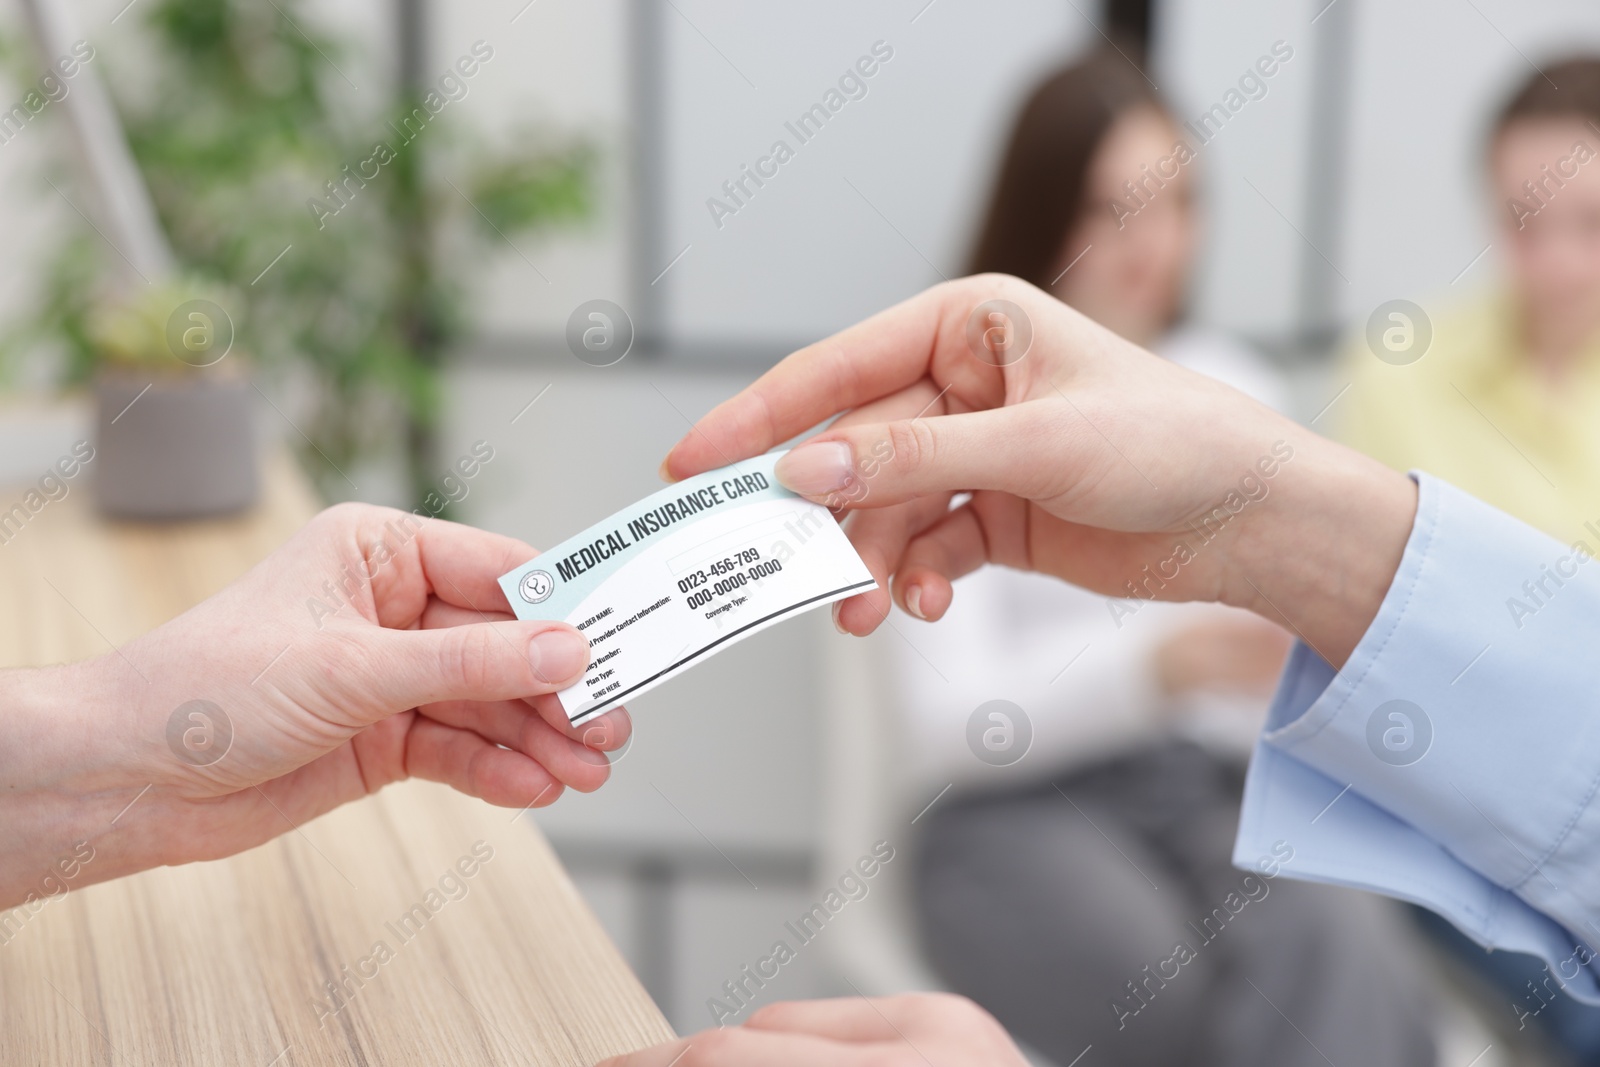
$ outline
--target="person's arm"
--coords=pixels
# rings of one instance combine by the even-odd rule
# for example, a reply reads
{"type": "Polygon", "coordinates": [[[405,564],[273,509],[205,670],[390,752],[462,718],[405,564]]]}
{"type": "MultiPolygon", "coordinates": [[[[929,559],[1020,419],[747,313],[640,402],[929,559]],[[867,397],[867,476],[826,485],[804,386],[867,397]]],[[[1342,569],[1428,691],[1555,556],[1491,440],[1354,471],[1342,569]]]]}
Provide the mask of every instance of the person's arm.
{"type": "Polygon", "coordinates": [[[1302,644],[1292,658],[1250,768],[1235,861],[1251,868],[1263,857],[1293,852],[1282,873],[1372,890],[1426,905],[1487,946],[1544,957],[1570,995],[1600,1004],[1595,945],[1600,933],[1600,807],[1600,659],[1594,652],[1600,632],[1600,539],[1566,546],[1444,483],[1421,474],[1417,520],[1397,573],[1376,617],[1341,670],[1336,671],[1302,644]]]}
{"type": "Polygon", "coordinates": [[[243,578],[182,616],[100,658],[56,668],[0,671],[0,907],[32,903],[72,888],[149,868],[229,855],[268,840],[350,800],[412,775],[441,781],[499,806],[548,805],[567,787],[597,789],[609,774],[605,751],[626,742],[627,714],[616,712],[578,731],[570,727],[552,694],[578,678],[588,662],[588,642],[570,626],[512,620],[495,578],[535,554],[533,548],[509,538],[385,508],[346,504],[324,512],[243,578]]]}
{"type": "MultiPolygon", "coordinates": [[[[1096,592],[1171,600],[1211,600],[1248,608],[1297,632],[1332,663],[1342,664],[1379,608],[1410,531],[1417,493],[1409,478],[1298,426],[1225,386],[1156,358],[1018,279],[987,275],[945,283],[791,356],[702,419],[670,453],[663,470],[677,479],[765,451],[839,414],[844,416],[778,462],[778,478],[798,493],[853,512],[848,529],[862,556],[903,607],[907,590],[915,588],[922,615],[936,620],[951,601],[950,579],[992,562],[1050,573],[1096,592]],[[982,347],[999,329],[968,329],[976,314],[991,323],[996,300],[1014,320],[1010,338],[1031,337],[1026,351],[982,347]],[[973,491],[969,501],[951,512],[948,502],[959,491],[973,491]]],[[[852,633],[870,633],[885,615],[888,594],[880,589],[842,602],[840,624],[852,633]]]]}
{"type": "MultiPolygon", "coordinates": [[[[993,561],[1043,570],[1107,593],[1134,581],[1158,598],[1222,600],[1286,624],[1306,646],[1295,654],[1258,760],[1239,859],[1252,864],[1281,840],[1299,850],[1287,873],[1366,885],[1435,907],[1482,940],[1539,951],[1559,967],[1556,947],[1572,941],[1586,970],[1585,941],[1600,925],[1593,887],[1600,882],[1600,657],[1600,580],[1585,569],[1597,545],[1566,548],[1461,493],[1427,480],[1420,513],[1413,480],[1284,421],[1236,394],[1157,361],[1016,281],[979,277],[942,286],[792,357],[706,417],[668,456],[675,476],[763,450],[842,410],[849,413],[778,463],[778,478],[798,491],[852,510],[850,534],[880,577],[893,575],[895,597],[916,585],[924,612],[935,617],[950,602],[949,578],[993,561]],[[986,359],[967,345],[963,327],[981,300],[1010,299],[1031,321],[1032,347],[1022,359],[986,359]],[[1413,705],[1433,720],[1432,748],[1414,765],[1399,765],[1391,750],[1422,722],[1413,705]],[[858,459],[886,440],[894,453],[868,470],[858,459]],[[1324,826],[1346,833],[1339,847],[1313,847],[1324,826]],[[950,493],[976,489],[971,504],[946,513],[950,493]]],[[[862,633],[874,624],[873,604],[848,617],[862,633]]]]}

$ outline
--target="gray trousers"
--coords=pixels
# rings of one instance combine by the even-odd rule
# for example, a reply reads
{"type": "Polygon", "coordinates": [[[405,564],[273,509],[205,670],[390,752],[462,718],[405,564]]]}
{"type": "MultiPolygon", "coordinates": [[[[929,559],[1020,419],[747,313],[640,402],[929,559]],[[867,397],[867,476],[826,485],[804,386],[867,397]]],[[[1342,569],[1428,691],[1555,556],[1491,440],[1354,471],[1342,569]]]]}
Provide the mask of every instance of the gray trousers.
{"type": "Polygon", "coordinates": [[[1428,1067],[1434,1063],[1427,978],[1414,934],[1396,905],[1358,892],[1246,874],[1230,865],[1243,773],[1189,743],[1168,742],[1057,781],[1013,792],[962,799],[930,811],[917,852],[919,925],[929,957],[949,985],[987,1007],[1015,1036],[1065,1067],[1093,1045],[1078,1067],[1210,1067],[1388,1067],[1428,1067]]]}

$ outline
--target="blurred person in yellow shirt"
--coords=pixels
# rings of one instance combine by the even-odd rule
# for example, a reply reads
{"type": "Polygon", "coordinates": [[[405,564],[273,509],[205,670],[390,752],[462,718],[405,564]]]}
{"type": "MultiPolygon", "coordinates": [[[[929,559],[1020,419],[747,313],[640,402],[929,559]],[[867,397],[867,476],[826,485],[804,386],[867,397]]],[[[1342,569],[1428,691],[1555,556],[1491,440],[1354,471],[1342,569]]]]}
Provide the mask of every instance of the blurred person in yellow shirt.
{"type": "Polygon", "coordinates": [[[1486,164],[1498,221],[1495,243],[1508,274],[1494,295],[1441,313],[1430,323],[1424,309],[1381,305],[1345,360],[1350,391],[1334,408],[1342,440],[1398,469],[1423,468],[1566,542],[1582,539],[1600,550],[1600,161],[1600,58],[1576,58],[1553,64],[1529,78],[1497,115],[1488,138],[1486,164]]]}

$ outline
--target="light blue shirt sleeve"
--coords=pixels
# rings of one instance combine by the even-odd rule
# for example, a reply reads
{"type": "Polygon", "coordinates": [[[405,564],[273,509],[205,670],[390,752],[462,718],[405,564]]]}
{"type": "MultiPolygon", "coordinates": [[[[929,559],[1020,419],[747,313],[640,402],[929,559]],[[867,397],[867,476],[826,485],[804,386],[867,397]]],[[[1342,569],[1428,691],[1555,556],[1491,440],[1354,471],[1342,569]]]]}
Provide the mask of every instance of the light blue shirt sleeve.
{"type": "Polygon", "coordinates": [[[1541,956],[1573,997],[1600,1004],[1600,848],[1600,561],[1600,521],[1589,527],[1590,539],[1565,546],[1441,481],[1418,474],[1419,510],[1398,571],[1378,614],[1342,670],[1336,671],[1304,642],[1295,647],[1250,764],[1234,861],[1243,868],[1293,850],[1281,871],[1288,876],[1361,888],[1413,902],[1441,914],[1482,945],[1541,956]]]}

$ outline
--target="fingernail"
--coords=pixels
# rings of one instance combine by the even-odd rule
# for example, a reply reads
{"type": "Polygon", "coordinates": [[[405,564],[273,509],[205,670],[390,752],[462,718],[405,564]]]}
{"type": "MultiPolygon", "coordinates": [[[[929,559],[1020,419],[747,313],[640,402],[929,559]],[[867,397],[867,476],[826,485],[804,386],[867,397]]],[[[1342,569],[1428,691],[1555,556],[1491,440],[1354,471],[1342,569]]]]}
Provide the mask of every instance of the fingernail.
{"type": "Polygon", "coordinates": [[[920,606],[920,600],[922,592],[920,585],[913,585],[904,593],[904,598],[908,611],[918,619],[927,620],[920,606]]]}
{"type": "Polygon", "coordinates": [[[780,484],[800,495],[815,498],[844,489],[850,482],[853,472],[853,461],[850,446],[841,440],[801,445],[787,453],[776,462],[774,472],[780,484]]]}
{"type": "Polygon", "coordinates": [[[563,630],[541,632],[530,644],[529,656],[535,674],[542,680],[553,684],[574,677],[585,667],[588,656],[588,643],[582,636],[563,630]]]}
{"type": "Polygon", "coordinates": [[[658,470],[658,474],[662,481],[670,483],[674,481],[669,469],[670,459],[670,455],[663,460],[658,470]]]}
{"type": "Polygon", "coordinates": [[[835,602],[831,608],[831,617],[834,628],[842,635],[849,636],[849,632],[842,625],[840,619],[842,606],[842,602],[835,602]]]}

